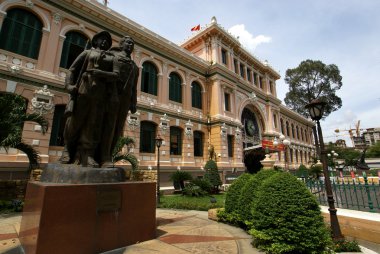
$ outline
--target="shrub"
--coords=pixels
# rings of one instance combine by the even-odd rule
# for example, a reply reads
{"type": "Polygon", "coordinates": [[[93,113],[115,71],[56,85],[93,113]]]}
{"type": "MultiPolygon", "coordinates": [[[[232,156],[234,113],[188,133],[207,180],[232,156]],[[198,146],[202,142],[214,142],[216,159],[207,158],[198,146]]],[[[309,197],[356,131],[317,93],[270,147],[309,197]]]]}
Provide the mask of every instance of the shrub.
{"type": "Polygon", "coordinates": [[[241,194],[241,192],[244,186],[253,175],[248,173],[244,173],[234,180],[228,190],[226,195],[225,206],[225,210],[227,213],[231,213],[237,211],[239,198],[241,194]]]}
{"type": "Polygon", "coordinates": [[[197,186],[198,186],[204,191],[208,193],[211,193],[213,188],[210,182],[204,179],[200,179],[196,178],[198,179],[193,179],[191,182],[197,186]]]}
{"type": "Polygon", "coordinates": [[[253,228],[249,232],[254,238],[253,244],[258,248],[273,254],[282,253],[326,253],[327,247],[331,246],[332,242],[329,232],[324,223],[318,203],[314,197],[302,182],[295,177],[287,173],[278,173],[264,181],[257,191],[257,199],[253,202],[252,218],[253,228]]]}
{"type": "Polygon", "coordinates": [[[170,175],[170,179],[172,182],[173,180],[174,186],[177,182],[182,190],[186,187],[185,186],[184,182],[188,180],[192,180],[192,175],[188,172],[186,171],[178,170],[174,172],[170,175]]]}
{"type": "Polygon", "coordinates": [[[202,188],[198,186],[191,182],[187,184],[186,185],[184,189],[183,188],[182,194],[186,196],[192,196],[197,197],[204,196],[208,193],[207,192],[201,189],[202,188]]]}
{"type": "Polygon", "coordinates": [[[252,210],[252,202],[256,199],[258,186],[259,187],[262,183],[263,181],[270,177],[279,172],[280,171],[272,170],[261,170],[256,174],[255,174],[247,180],[245,185],[241,188],[241,194],[239,198],[238,199],[237,211],[242,221],[243,222],[247,225],[249,221],[253,220],[252,219],[251,208],[252,210]]]}
{"type": "Polygon", "coordinates": [[[308,177],[308,169],[305,165],[301,164],[296,172],[296,176],[299,177],[308,177]]]}
{"type": "Polygon", "coordinates": [[[323,169],[322,165],[316,164],[315,164],[311,166],[309,170],[309,175],[312,176],[312,177],[317,179],[321,174],[322,176],[323,170],[323,169]]]}
{"type": "Polygon", "coordinates": [[[352,241],[345,240],[343,239],[344,240],[339,240],[334,242],[334,251],[337,252],[361,252],[361,250],[356,240],[352,241]]]}
{"type": "Polygon", "coordinates": [[[210,182],[212,187],[213,187],[213,191],[214,193],[218,193],[219,191],[219,187],[222,183],[220,176],[218,172],[218,168],[216,162],[213,160],[209,160],[205,165],[204,169],[206,170],[204,177],[205,180],[210,182]]]}

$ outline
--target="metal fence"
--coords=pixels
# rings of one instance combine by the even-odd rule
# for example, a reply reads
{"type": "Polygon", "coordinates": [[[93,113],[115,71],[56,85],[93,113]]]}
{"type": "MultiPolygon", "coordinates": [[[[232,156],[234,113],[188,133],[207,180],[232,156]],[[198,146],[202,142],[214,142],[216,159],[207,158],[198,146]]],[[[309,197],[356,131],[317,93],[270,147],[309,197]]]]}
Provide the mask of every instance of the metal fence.
{"type": "MultiPolygon", "coordinates": [[[[340,208],[356,210],[363,211],[380,213],[380,187],[379,182],[369,181],[367,177],[362,178],[358,178],[349,180],[348,178],[338,178],[332,179],[331,183],[332,187],[335,204],[335,208],[340,208]]],[[[314,194],[321,205],[328,206],[326,190],[325,189],[325,184],[323,180],[318,180],[304,179],[304,181],[309,190],[314,194]]]]}

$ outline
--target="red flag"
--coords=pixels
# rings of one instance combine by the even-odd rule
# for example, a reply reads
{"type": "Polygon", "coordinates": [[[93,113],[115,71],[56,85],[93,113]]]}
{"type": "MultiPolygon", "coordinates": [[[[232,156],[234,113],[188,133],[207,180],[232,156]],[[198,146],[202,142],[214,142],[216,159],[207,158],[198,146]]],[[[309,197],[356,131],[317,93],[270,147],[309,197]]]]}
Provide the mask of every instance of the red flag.
{"type": "Polygon", "coordinates": [[[200,29],[200,24],[198,24],[198,25],[192,28],[191,27],[191,31],[199,31],[200,29]]]}

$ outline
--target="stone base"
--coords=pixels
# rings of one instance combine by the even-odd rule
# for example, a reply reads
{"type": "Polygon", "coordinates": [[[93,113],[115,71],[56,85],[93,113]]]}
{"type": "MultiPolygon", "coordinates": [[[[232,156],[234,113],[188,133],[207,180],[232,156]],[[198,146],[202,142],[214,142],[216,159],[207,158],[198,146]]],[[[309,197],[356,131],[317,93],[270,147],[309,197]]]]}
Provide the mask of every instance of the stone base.
{"type": "Polygon", "coordinates": [[[134,182],[91,184],[64,184],[33,182],[29,182],[27,190],[20,230],[20,241],[26,254],[43,254],[47,253],[62,254],[91,254],[104,252],[152,239],[156,237],[156,220],[155,209],[156,203],[155,182],[134,182]]]}
{"type": "Polygon", "coordinates": [[[79,165],[71,164],[49,163],[43,171],[40,180],[41,182],[60,183],[80,184],[83,183],[104,183],[125,182],[125,171],[121,168],[103,168],[83,167],[79,165]]]}

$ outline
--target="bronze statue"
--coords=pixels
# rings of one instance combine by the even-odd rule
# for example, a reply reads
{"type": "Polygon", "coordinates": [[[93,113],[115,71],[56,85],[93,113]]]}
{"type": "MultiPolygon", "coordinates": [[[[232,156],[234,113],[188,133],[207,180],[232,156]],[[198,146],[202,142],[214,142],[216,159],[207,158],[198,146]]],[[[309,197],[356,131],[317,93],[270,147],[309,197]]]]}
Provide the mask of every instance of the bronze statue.
{"type": "Polygon", "coordinates": [[[102,31],[94,36],[92,40],[93,48],[85,51],[80,54],[69,69],[70,72],[66,81],[66,87],[72,98],[66,110],[68,117],[65,127],[64,134],[65,146],[63,154],[61,158],[61,163],[71,163],[86,166],[96,167],[101,166],[106,167],[112,165],[111,158],[112,151],[116,140],[122,135],[124,123],[129,109],[134,113],[136,109],[137,98],[136,97],[136,89],[138,74],[138,69],[135,63],[131,60],[130,55],[134,47],[134,41],[129,37],[125,37],[121,40],[119,48],[114,48],[110,49],[112,42],[111,36],[107,31],[102,31]]]}

